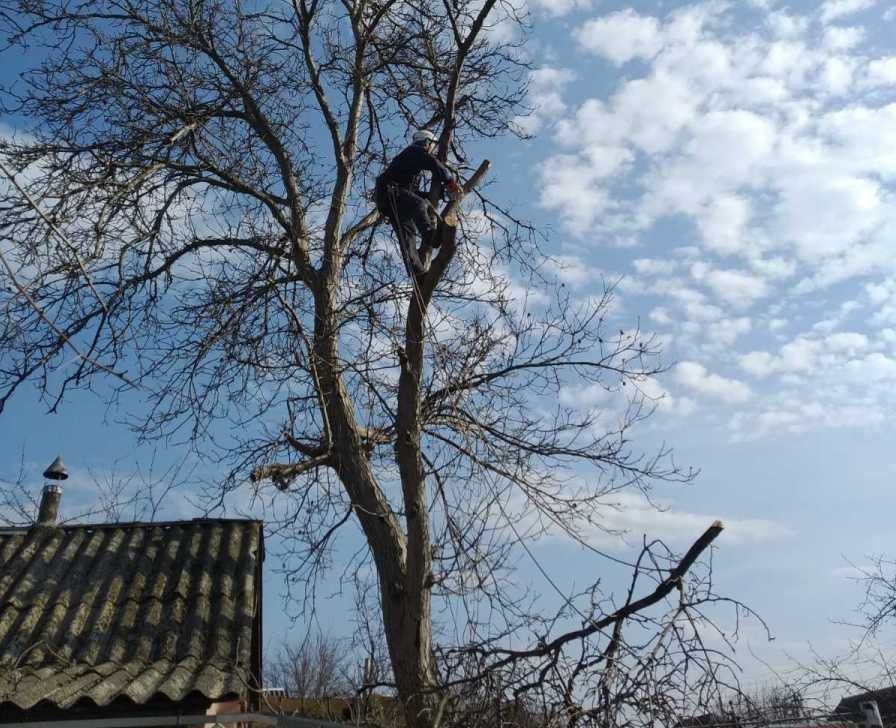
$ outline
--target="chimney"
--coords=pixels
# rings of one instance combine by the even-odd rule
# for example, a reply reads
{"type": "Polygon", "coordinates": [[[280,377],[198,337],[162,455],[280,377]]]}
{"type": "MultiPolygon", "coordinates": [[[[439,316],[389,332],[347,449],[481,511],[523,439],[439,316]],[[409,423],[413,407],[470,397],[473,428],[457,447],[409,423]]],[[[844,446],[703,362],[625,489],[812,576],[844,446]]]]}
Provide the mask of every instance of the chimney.
{"type": "Polygon", "coordinates": [[[67,479],[68,475],[61,457],[59,455],[43,473],[45,479],[58,482],[45,483],[42,493],[37,522],[37,526],[56,526],[62,493],[60,481],[67,479]]]}
{"type": "Polygon", "coordinates": [[[882,728],[883,724],[878,705],[876,701],[868,701],[861,704],[861,709],[864,715],[864,724],[865,728],[882,728]]]}

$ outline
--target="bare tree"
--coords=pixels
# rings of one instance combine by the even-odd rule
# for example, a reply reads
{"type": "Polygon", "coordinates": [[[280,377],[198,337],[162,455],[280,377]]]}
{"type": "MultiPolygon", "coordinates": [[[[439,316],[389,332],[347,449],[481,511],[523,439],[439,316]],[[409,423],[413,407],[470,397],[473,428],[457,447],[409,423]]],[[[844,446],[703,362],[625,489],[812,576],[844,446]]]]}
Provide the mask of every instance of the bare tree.
{"type": "Polygon", "coordinates": [[[299,596],[310,596],[344,529],[358,527],[367,547],[344,566],[347,579],[367,562],[377,577],[377,600],[395,684],[410,726],[429,727],[443,719],[451,692],[502,671],[514,691],[542,690],[545,704],[567,703],[566,718],[629,716],[639,695],[668,716],[672,682],[681,695],[696,672],[715,680],[717,651],[701,643],[702,610],[717,602],[707,582],[685,595],[685,574],[720,531],[711,529],[682,560],[654,542],[630,565],[632,587],[620,601],[596,584],[576,595],[564,594],[562,611],[549,620],[512,572],[540,534],[561,534],[591,548],[588,539],[621,489],[648,491],[656,480],[688,481],[695,473],[677,467],[667,450],[642,455],[630,442],[632,428],[654,409],[638,386],[663,368],[655,340],[635,328],[610,328],[612,293],[579,299],[543,279],[537,235],[476,187],[489,165],[466,161],[481,140],[510,132],[525,92],[521,18],[510,0],[311,0],[228,2],[221,0],[12,0],[0,12],[0,21],[11,52],[37,48],[35,66],[2,92],[4,110],[30,120],[27,133],[3,142],[0,158],[12,181],[0,198],[3,321],[0,325],[0,408],[27,382],[35,383],[51,411],[74,389],[95,389],[126,415],[143,438],[185,443],[211,462],[226,462],[230,474],[208,494],[218,501],[250,480],[274,527],[285,539],[285,584],[299,596]],[[467,209],[444,208],[439,250],[428,273],[410,280],[367,197],[374,176],[414,125],[439,133],[438,157],[466,178],[467,209]],[[567,408],[558,394],[565,387],[600,387],[628,402],[620,411],[567,408]],[[599,673],[600,694],[584,695],[577,685],[599,673]]]}
{"type": "Polygon", "coordinates": [[[876,635],[886,628],[896,623],[896,559],[887,555],[877,555],[869,558],[868,566],[855,567],[857,580],[864,588],[864,598],[858,607],[863,619],[863,626],[868,636],[876,635]]]}
{"type": "Polygon", "coordinates": [[[896,660],[893,653],[891,629],[896,621],[896,563],[891,556],[878,554],[868,557],[864,566],[850,565],[855,574],[852,578],[863,591],[853,618],[838,620],[838,624],[850,638],[847,646],[834,653],[822,648],[812,648],[809,659],[795,662],[793,682],[799,684],[803,692],[828,709],[833,709],[843,696],[860,694],[883,690],[885,694],[870,699],[883,701],[879,708],[887,721],[892,720],[895,711],[889,695],[890,690],[896,683],[896,660]]]}
{"type": "Polygon", "coordinates": [[[279,654],[267,663],[266,670],[266,683],[284,688],[289,696],[303,698],[315,698],[341,696],[349,692],[350,682],[347,678],[348,665],[346,664],[344,646],[336,639],[320,634],[309,635],[299,642],[282,644],[279,654]]]}
{"type": "Polygon", "coordinates": [[[748,722],[763,721],[770,721],[809,717],[810,710],[802,688],[782,682],[770,682],[746,691],[740,692],[729,699],[727,716],[729,720],[740,719],[748,722]]]}

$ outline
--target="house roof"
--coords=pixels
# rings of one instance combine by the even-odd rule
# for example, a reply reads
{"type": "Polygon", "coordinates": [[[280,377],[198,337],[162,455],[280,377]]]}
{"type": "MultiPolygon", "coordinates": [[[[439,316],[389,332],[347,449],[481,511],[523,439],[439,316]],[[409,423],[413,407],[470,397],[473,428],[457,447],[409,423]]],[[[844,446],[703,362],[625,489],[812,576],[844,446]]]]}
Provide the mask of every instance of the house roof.
{"type": "Polygon", "coordinates": [[[260,620],[260,566],[263,555],[262,527],[257,520],[200,520],[165,523],[129,523],[0,530],[0,708],[5,702],[26,710],[41,702],[64,709],[86,699],[101,707],[123,698],[140,704],[161,696],[177,702],[197,693],[209,699],[245,697],[254,681],[256,620],[260,620]]]}
{"type": "Polygon", "coordinates": [[[836,712],[861,714],[861,703],[872,701],[877,703],[879,711],[886,722],[891,722],[896,716],[896,686],[844,697],[837,706],[836,712]]]}

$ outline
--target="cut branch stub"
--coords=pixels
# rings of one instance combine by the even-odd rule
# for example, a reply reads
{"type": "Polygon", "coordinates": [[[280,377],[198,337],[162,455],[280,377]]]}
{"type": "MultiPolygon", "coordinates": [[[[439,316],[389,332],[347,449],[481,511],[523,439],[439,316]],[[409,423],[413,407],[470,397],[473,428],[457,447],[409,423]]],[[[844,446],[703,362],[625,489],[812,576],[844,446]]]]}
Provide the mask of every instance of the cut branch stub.
{"type": "Polygon", "coordinates": [[[467,182],[462,185],[462,193],[448,203],[442,213],[442,219],[446,226],[454,228],[457,224],[457,212],[462,201],[465,196],[479,185],[484,177],[488,172],[490,168],[490,160],[484,160],[479,166],[467,182]]]}
{"type": "Polygon", "coordinates": [[[458,222],[458,214],[461,203],[467,194],[477,187],[490,169],[490,160],[485,160],[477,168],[472,175],[461,187],[461,192],[447,203],[440,216],[441,220],[437,230],[437,234],[439,238],[439,245],[443,250],[448,251],[453,255],[455,248],[456,229],[458,222]]]}

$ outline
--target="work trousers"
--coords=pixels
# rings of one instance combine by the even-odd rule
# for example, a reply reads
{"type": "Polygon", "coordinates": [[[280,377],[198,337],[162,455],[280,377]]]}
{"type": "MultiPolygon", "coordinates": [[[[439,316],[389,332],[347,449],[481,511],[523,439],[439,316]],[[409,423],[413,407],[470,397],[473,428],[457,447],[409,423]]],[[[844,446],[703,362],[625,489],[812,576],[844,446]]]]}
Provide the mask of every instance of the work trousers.
{"type": "Polygon", "coordinates": [[[416,247],[416,238],[418,231],[424,243],[429,241],[433,230],[433,225],[429,215],[428,202],[407,188],[387,183],[378,178],[376,188],[376,203],[379,210],[390,222],[395,230],[399,234],[404,245],[416,247]]]}

